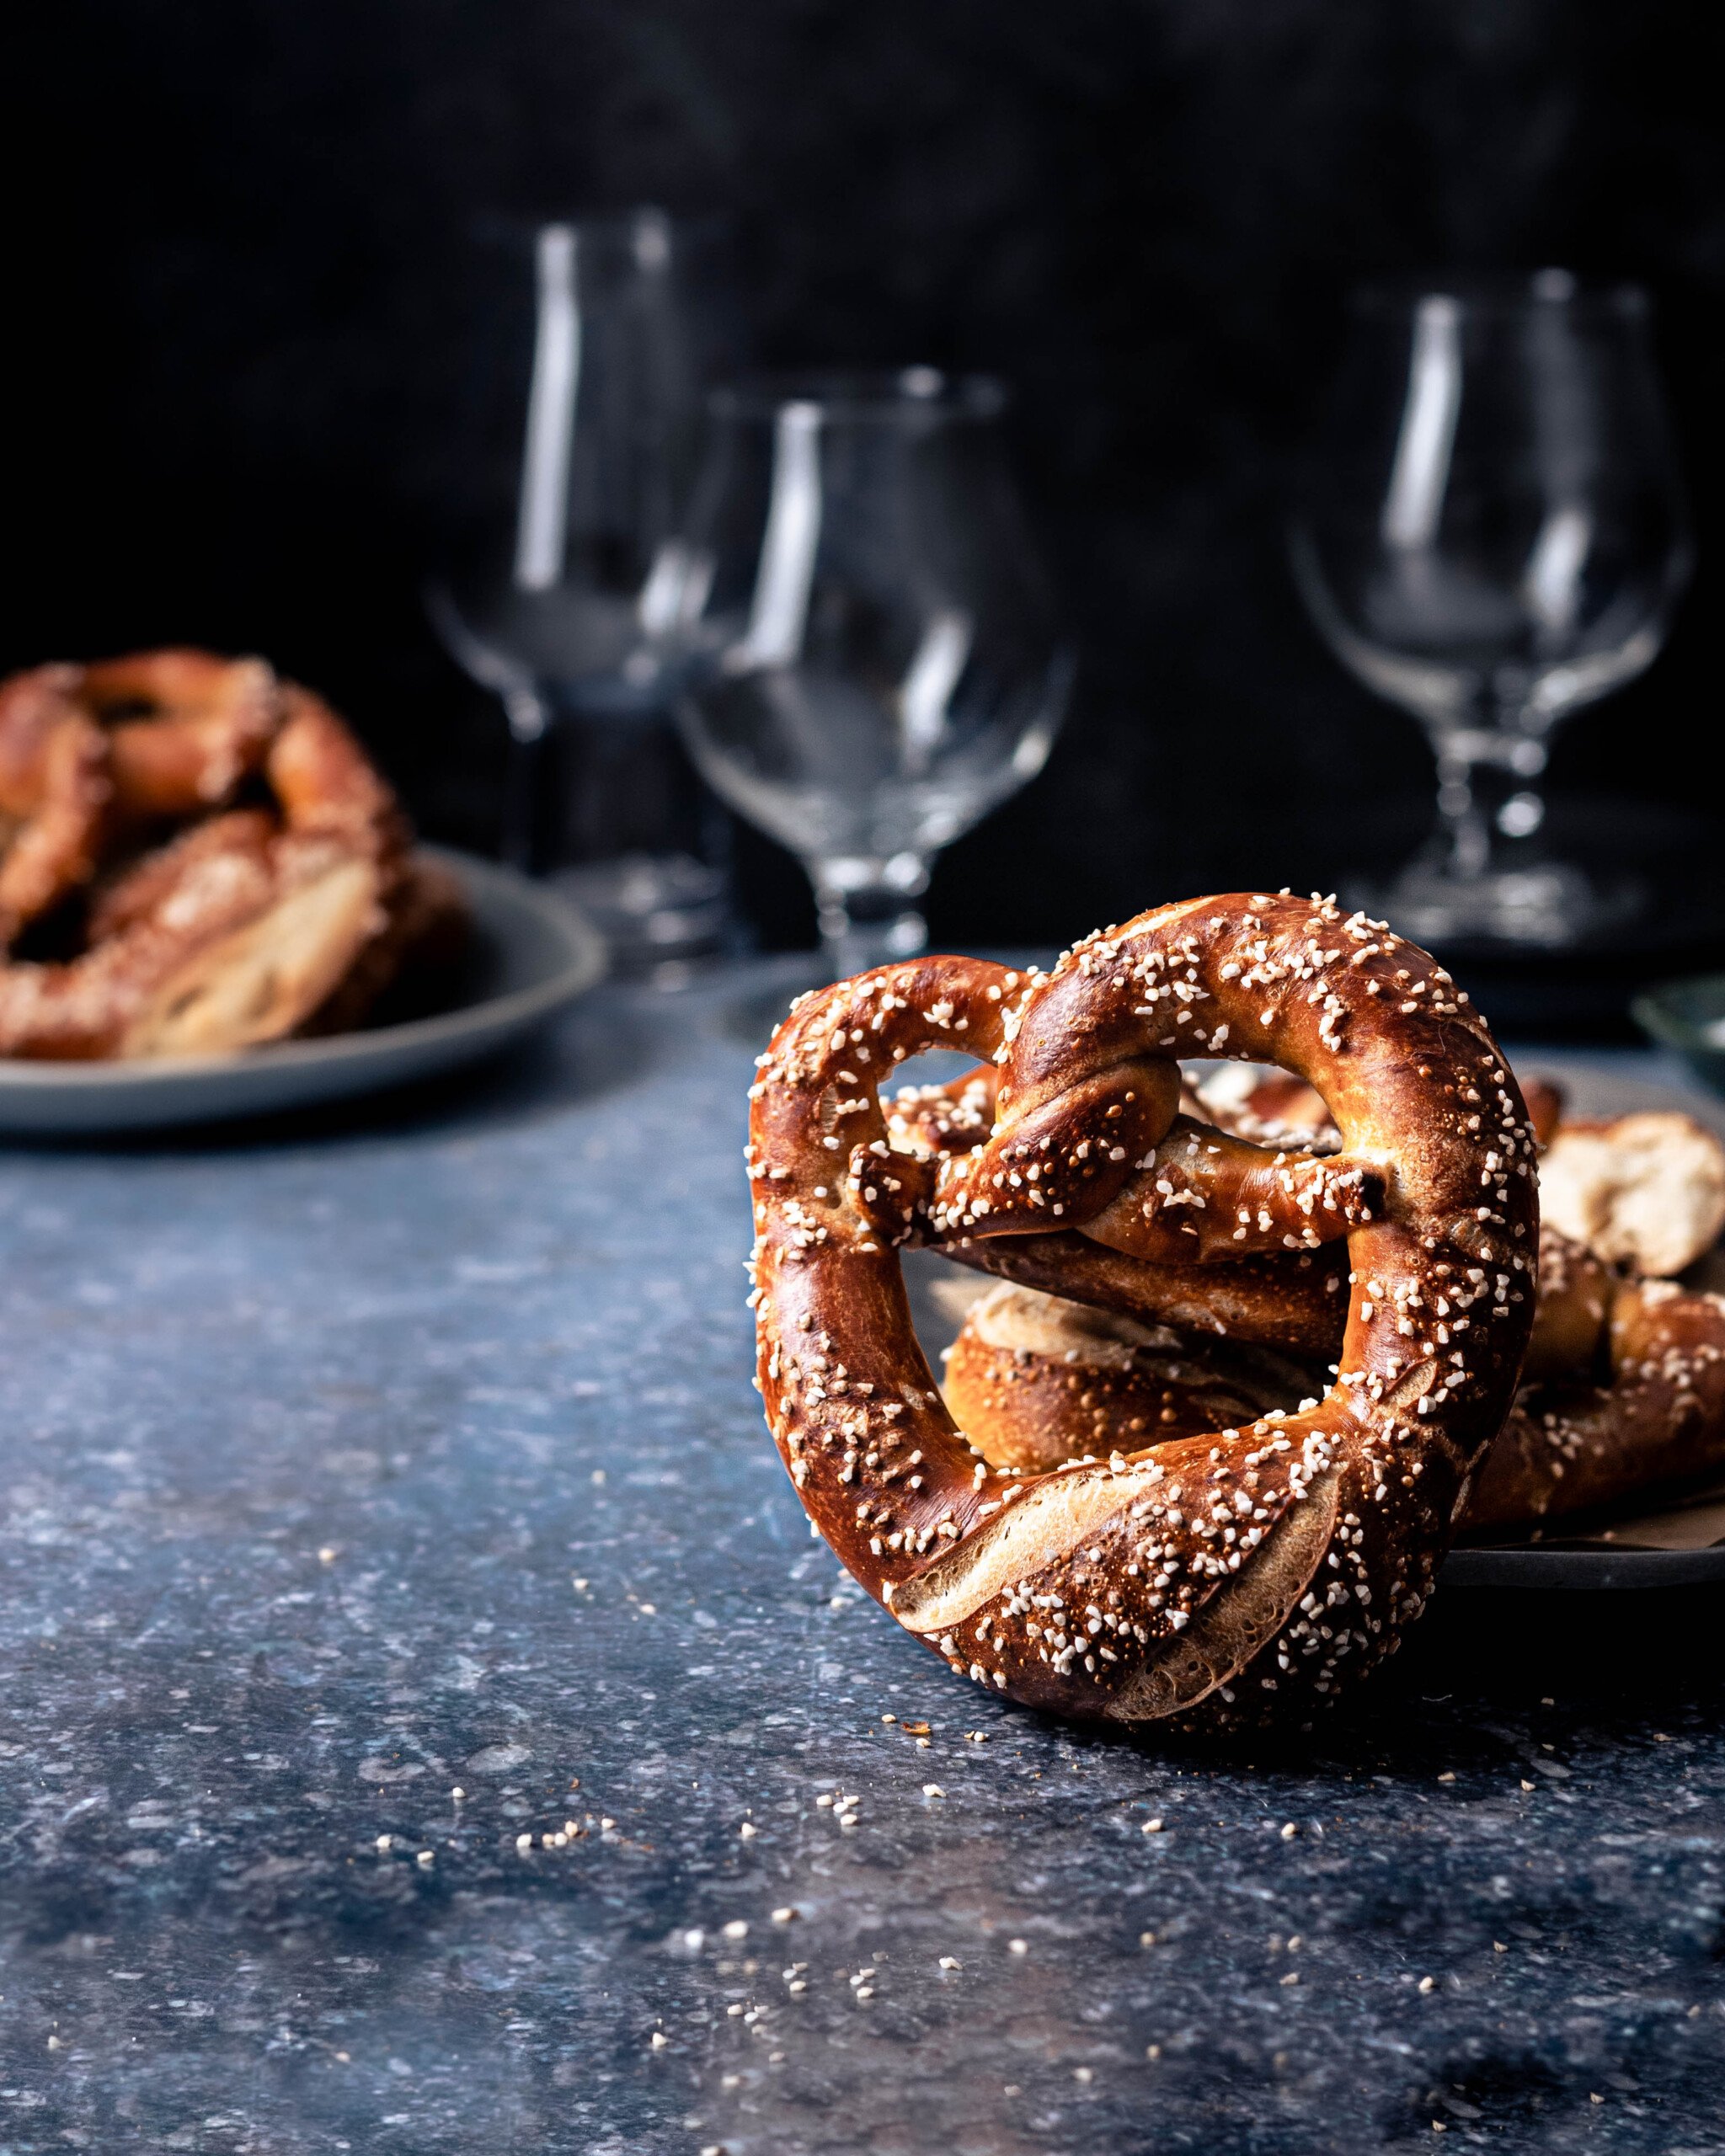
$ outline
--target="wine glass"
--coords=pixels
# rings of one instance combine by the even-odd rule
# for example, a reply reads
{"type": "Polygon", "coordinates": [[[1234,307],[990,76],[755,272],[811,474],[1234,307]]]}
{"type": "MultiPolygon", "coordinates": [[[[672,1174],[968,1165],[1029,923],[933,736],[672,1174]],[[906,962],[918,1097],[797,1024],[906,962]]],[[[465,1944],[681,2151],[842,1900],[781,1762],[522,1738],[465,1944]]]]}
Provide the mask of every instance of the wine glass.
{"type": "Polygon", "coordinates": [[[774,380],[718,392],[710,402],[707,455],[687,526],[677,636],[692,665],[676,712],[696,766],[726,803],[800,856],[814,889],[827,978],[839,978],[924,947],[927,930],[919,906],[934,855],[1041,771],[1062,717],[1073,668],[1044,574],[1012,481],[999,434],[1005,394],[998,382],[913,366],[892,374],[774,380]]]}
{"type": "Polygon", "coordinates": [[[710,948],[723,920],[723,878],[711,860],[713,822],[669,719],[676,655],[663,637],[667,600],[683,588],[678,528],[686,506],[708,384],[734,355],[735,328],[719,231],[675,224],[663,211],[644,207],[618,215],[488,230],[492,273],[476,318],[455,427],[443,560],[426,593],[430,620],[457,664],[502,701],[512,741],[503,850],[517,866],[552,874],[587,906],[624,965],[710,948]]]}
{"type": "Polygon", "coordinates": [[[1575,942],[1634,910],[1633,890],[1606,888],[1544,851],[1542,780],[1552,733],[1573,712],[1632,681],[1657,656],[1692,565],[1685,515],[1648,332],[1648,302],[1634,286],[1584,288],[1568,272],[1549,269],[1527,279],[1365,291],[1354,299],[1344,360],[1311,456],[1291,534],[1294,573],[1307,607],[1333,651],[1365,685],[1421,720],[1437,754],[1439,828],[1387,891],[1358,894],[1422,941],[1470,940],[1553,946],[1575,942]]]}

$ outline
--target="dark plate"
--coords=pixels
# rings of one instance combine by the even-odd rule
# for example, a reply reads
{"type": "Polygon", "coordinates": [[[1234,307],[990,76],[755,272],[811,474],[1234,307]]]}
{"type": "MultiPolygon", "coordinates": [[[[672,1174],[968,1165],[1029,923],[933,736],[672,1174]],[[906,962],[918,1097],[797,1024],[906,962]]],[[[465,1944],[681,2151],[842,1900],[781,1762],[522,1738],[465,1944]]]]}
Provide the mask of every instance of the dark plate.
{"type": "Polygon", "coordinates": [[[1683,1587],[1725,1582],[1725,1548],[1712,1547],[1697,1550],[1609,1549],[1594,1545],[1518,1545],[1453,1549],[1440,1570],[1438,1581],[1444,1588],[1575,1590],[1638,1589],[1683,1587]]]}

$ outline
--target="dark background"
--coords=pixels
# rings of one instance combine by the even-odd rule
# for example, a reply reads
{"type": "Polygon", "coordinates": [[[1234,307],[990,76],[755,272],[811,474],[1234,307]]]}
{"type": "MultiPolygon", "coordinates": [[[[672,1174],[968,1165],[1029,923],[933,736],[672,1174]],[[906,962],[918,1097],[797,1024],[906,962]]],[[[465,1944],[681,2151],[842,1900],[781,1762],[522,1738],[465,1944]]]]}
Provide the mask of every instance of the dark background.
{"type": "MultiPolygon", "coordinates": [[[[9,565],[0,613],[0,663],[187,639],[261,652],[332,694],[387,759],[430,833],[485,846],[494,835],[501,735],[494,712],[438,652],[417,598],[437,515],[458,255],[473,216],[657,202],[736,216],[764,358],[985,366],[1015,383],[1019,463],[1065,588],[1086,659],[1076,708],[1046,775],[942,862],[929,908],[939,941],[1056,940],[1164,897],[1244,884],[1324,885],[1407,851],[1427,819],[1431,766],[1415,727],[1346,680],[1302,622],[1280,552],[1280,472],[1331,357],[1339,296],[1361,275],[1413,267],[1567,265],[1650,284],[1697,523],[1702,568],[1667,655],[1639,686],[1573,723],[1554,760],[1557,791],[1610,797],[1610,825],[1654,832],[1681,899],[1690,868],[1652,812],[1680,808],[1711,851],[1718,766],[1712,646],[1722,426],[1716,383],[1725,283],[1725,149],[1717,115],[1725,34],[1715,8],[1587,0],[62,0],[19,13],[6,70],[4,434],[9,565]]],[[[761,841],[743,860],[745,901],[769,942],[810,931],[801,878],[761,841]]]]}

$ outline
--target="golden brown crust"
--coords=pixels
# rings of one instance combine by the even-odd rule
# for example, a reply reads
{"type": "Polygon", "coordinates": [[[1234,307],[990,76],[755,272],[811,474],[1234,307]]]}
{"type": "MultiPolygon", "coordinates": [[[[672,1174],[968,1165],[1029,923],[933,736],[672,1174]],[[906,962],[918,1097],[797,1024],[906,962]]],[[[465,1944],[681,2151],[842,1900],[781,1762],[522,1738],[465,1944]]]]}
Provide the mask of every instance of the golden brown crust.
{"type": "Polygon", "coordinates": [[[1315,1361],[1331,1362],[1341,1353],[1348,1307],[1347,1253],[1333,1246],[1291,1257],[1262,1257],[1211,1264],[1162,1265],[1121,1253],[1074,1232],[973,1241],[943,1251],[953,1261],[1000,1278],[1138,1320],[1195,1333],[1212,1332],[1315,1361]]]}
{"type": "Polygon", "coordinates": [[[283,688],[270,665],[257,658],[227,661],[206,652],[174,648],[93,664],[80,669],[79,700],[107,729],[116,814],[131,823],[183,818],[222,805],[260,764],[283,720],[283,688]]]}
{"type": "Polygon", "coordinates": [[[1379,925],[1322,902],[1242,894],[1167,908],[1085,942],[1046,977],[948,958],[884,968],[803,1001],[773,1038],[751,1096],[759,1374],[770,1426],[809,1514],[849,1570],[956,1669],[1028,1705],[1133,1723],[1175,1716],[1206,1725],[1310,1709],[1394,1647],[1428,1596],[1466,1478],[1507,1414],[1531,1323],[1537,1206],[1531,1136],[1514,1081],[1484,1026],[1434,962],[1379,925]],[[1314,1408],[1034,1477],[992,1469],[957,1433],[912,1335],[895,1245],[925,1241],[959,1257],[1085,1225],[1111,1204],[1167,1133],[1178,1102],[1174,1057],[1210,1054],[1272,1061],[1320,1086],[1351,1155],[1382,1176],[1383,1211],[1348,1238],[1353,1282],[1338,1381],[1314,1408]],[[958,1045],[997,1062],[996,1122],[984,1145],[921,1162],[892,1149],[877,1089],[897,1060],[958,1045]]]}
{"type": "MultiPolygon", "coordinates": [[[[1372,1166],[1295,1149],[1276,1150],[1241,1139],[1182,1112],[1131,1174],[1111,1203],[1086,1218],[1079,1232],[1125,1255],[1163,1266],[1228,1262],[1267,1254],[1315,1250],[1371,1218],[1370,1207],[1381,1194],[1381,1177],[1372,1166]]],[[[889,1140],[895,1148],[927,1162],[986,1145],[994,1125],[996,1073],[985,1065],[945,1085],[901,1089],[885,1103],[889,1140]]]]}
{"type": "Polygon", "coordinates": [[[83,666],[55,664],[28,670],[0,685],[0,808],[15,825],[0,865],[0,940],[9,945],[24,927],[92,880],[116,834],[130,826],[198,813],[222,804],[260,761],[282,718],[280,687],[271,670],[259,660],[224,661],[201,652],[172,649],[83,666]]]}
{"type": "Polygon", "coordinates": [[[1599,1357],[1607,1320],[1619,1284],[1592,1254],[1544,1219],[1541,1225],[1538,1289],[1534,1326],[1523,1371],[1524,1383],[1589,1372],[1599,1357]]]}
{"type": "MultiPolygon", "coordinates": [[[[1263,1073],[1224,1065],[1205,1075],[1194,1089],[1192,1113],[1227,1131],[1261,1145],[1299,1145],[1328,1151],[1340,1142],[1321,1095],[1311,1086],[1283,1072],[1263,1073]]],[[[1565,1097],[1562,1087],[1550,1079],[1518,1077],[1538,1145],[1548,1145],[1560,1124],[1565,1097]]]]}

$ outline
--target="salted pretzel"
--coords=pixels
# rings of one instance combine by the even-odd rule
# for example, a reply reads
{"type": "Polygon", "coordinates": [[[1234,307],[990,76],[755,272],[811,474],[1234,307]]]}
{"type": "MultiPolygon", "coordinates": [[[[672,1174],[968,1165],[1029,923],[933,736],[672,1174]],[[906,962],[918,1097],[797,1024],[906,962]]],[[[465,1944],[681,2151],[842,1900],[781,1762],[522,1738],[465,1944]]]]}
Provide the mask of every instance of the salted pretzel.
{"type": "MultiPolygon", "coordinates": [[[[957,1670],[1029,1705],[1134,1725],[1172,1717],[1207,1725],[1310,1710],[1391,1650],[1423,1605],[1472,1470],[1508,1412],[1530,1325],[1537,1211],[1532,1137],[1515,1082],[1483,1023],[1430,958],[1363,915],[1281,895],[1204,899],[1151,913],[1076,946],[1048,975],[935,958],[879,969],[801,1001],[772,1039],[750,1096],[759,1383],[780,1454],[816,1527],[862,1585],[957,1670]],[[1311,1406],[1035,1475],[991,1466],[956,1430],[913,1333],[897,1250],[918,1241],[964,1257],[1051,1230],[1142,1267],[1091,1231],[1135,1238],[1177,1113],[1180,1054],[1270,1060],[1318,1086],[1344,1139],[1333,1213],[1314,1162],[1284,1161],[1290,1182],[1263,1185],[1258,1161],[1217,1171],[1216,1191],[1252,1190],[1246,1249],[1348,1235],[1347,1326],[1334,1385],[1311,1406]],[[900,1060],[956,1046],[998,1065],[993,1120],[981,1143],[921,1159],[892,1149],[878,1088],[900,1060]]],[[[1200,1236],[1186,1279],[1236,1266],[1200,1236]]]]}
{"type": "Polygon", "coordinates": [[[315,1029],[333,1013],[354,1023],[400,961],[407,940],[448,897],[412,862],[408,828],[393,795],[347,728],[323,702],[252,660],[227,664],[195,653],[171,652],[83,669],[41,670],[0,692],[0,761],[3,761],[8,716],[48,696],[64,697],[81,725],[96,726],[109,784],[104,829],[189,814],[251,782],[258,801],[206,819],[94,886],[83,951],[65,962],[0,963],[0,1055],[77,1059],[215,1052],[315,1029]]]}

